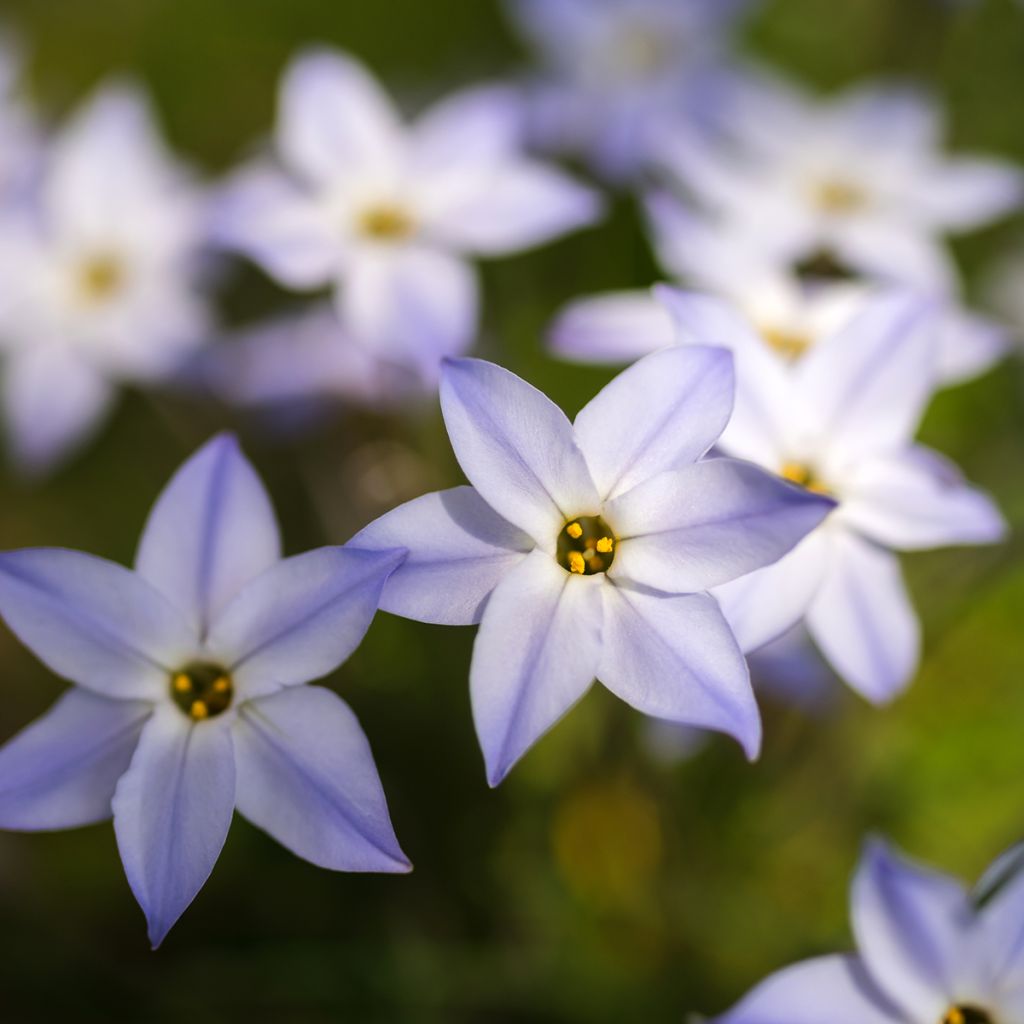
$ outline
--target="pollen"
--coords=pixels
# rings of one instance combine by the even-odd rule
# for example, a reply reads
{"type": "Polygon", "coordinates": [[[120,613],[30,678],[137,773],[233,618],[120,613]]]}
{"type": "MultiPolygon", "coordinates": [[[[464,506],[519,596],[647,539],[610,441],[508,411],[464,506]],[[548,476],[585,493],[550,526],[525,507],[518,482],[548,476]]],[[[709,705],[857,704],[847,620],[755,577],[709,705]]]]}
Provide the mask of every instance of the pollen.
{"type": "Polygon", "coordinates": [[[995,1024],[994,1018],[985,1010],[972,1005],[955,1005],[948,1010],[942,1018],[940,1024],[995,1024]]]}
{"type": "Polygon", "coordinates": [[[789,361],[797,361],[811,346],[812,342],[810,338],[803,334],[774,328],[766,327],[761,329],[760,333],[763,340],[768,347],[783,358],[789,361]]]}
{"type": "Polygon", "coordinates": [[[611,530],[601,517],[593,516],[582,516],[569,519],[558,536],[556,557],[560,565],[569,572],[576,575],[591,575],[606,572],[613,562],[616,540],[611,530]]]}
{"type": "Polygon", "coordinates": [[[222,666],[207,662],[192,662],[172,674],[170,681],[170,695],[176,706],[193,721],[201,721],[220,715],[230,707],[234,696],[234,688],[231,676],[222,666]]]}
{"type": "Polygon", "coordinates": [[[784,463],[779,474],[785,479],[813,493],[827,495],[831,493],[828,487],[817,474],[813,468],[802,462],[791,461],[784,463]]]}
{"type": "Polygon", "coordinates": [[[396,204],[381,204],[366,208],[358,216],[358,227],[363,235],[377,241],[397,241],[407,238],[413,234],[416,228],[415,220],[408,211],[396,204]]]}

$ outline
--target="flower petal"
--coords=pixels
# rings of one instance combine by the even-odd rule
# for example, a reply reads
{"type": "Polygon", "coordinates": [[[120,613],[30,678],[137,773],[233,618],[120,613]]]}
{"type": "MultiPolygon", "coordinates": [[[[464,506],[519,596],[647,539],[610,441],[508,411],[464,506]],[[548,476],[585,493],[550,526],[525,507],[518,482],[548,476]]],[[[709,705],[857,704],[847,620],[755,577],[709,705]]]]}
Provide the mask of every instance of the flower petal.
{"type": "Polygon", "coordinates": [[[848,531],[836,530],[829,535],[828,569],[807,614],[807,626],[815,642],[835,670],[851,686],[873,703],[882,703],[892,699],[907,686],[917,668],[920,652],[920,626],[906,591],[896,556],[848,531]]]}
{"type": "Polygon", "coordinates": [[[485,760],[489,785],[497,786],[523,754],[585,694],[593,681],[601,653],[602,606],[600,593],[603,582],[599,577],[571,576],[549,555],[539,549],[526,557],[495,589],[487,604],[474,647],[470,678],[474,722],[485,760]]]}
{"type": "Polygon", "coordinates": [[[232,733],[238,765],[237,804],[240,813],[300,857],[324,868],[347,871],[405,872],[412,869],[394,835],[384,795],[369,745],[351,709],[330,690],[306,685],[242,704],[232,733]]]}
{"type": "Polygon", "coordinates": [[[210,654],[230,667],[239,690],[249,699],[326,675],[343,663],[362,640],[374,616],[385,580],[405,556],[403,551],[362,551],[339,547],[325,547],[280,561],[247,585],[211,624],[206,646],[210,654]]]}
{"type": "Polygon", "coordinates": [[[851,917],[858,948],[868,972],[890,1000],[912,1020],[941,1020],[954,994],[954,981],[963,957],[964,930],[971,913],[967,892],[959,882],[898,857],[885,843],[875,840],[867,844],[851,891],[851,917]]]}
{"type": "Polygon", "coordinates": [[[282,174],[270,168],[257,166],[241,172],[223,189],[212,214],[212,235],[218,244],[243,253],[260,266],[272,277],[289,288],[303,290],[318,288],[332,281],[340,272],[344,256],[344,242],[340,232],[330,230],[325,211],[282,174]]]}
{"type": "Polygon", "coordinates": [[[866,301],[860,313],[832,337],[813,347],[796,368],[798,384],[807,402],[814,411],[818,428],[834,460],[903,444],[910,439],[935,388],[939,318],[934,302],[914,293],[886,291],[866,301]]]}
{"type": "Polygon", "coordinates": [[[629,362],[673,344],[676,338],[672,322],[666,309],[646,290],[604,293],[573,301],[561,311],[549,331],[549,346],[551,351],[560,358],[586,363],[610,363],[629,362]]]}
{"type": "Polygon", "coordinates": [[[532,536],[537,543],[553,552],[558,532],[568,517],[598,513],[600,501],[570,424],[560,409],[539,391],[504,368],[479,360],[464,359],[447,362],[442,375],[440,397],[446,426],[458,461],[470,482],[497,513],[532,536]]]}
{"type": "Polygon", "coordinates": [[[535,545],[525,533],[498,516],[473,488],[464,486],[421,496],[390,511],[365,528],[349,542],[349,547],[375,550],[405,548],[410,553],[402,564],[388,579],[379,605],[383,610],[412,619],[444,625],[470,625],[479,622],[487,598],[496,585],[535,545]]]}
{"type": "Polygon", "coordinates": [[[752,761],[758,755],[761,738],[761,722],[745,659],[715,600],[704,593],[674,596],[624,587],[603,587],[604,627],[602,642],[603,656],[597,672],[599,680],[611,691],[642,713],[680,723],[722,731],[736,738],[752,761]]]}
{"type": "Polygon", "coordinates": [[[904,1024],[906,1018],[889,1004],[873,983],[859,960],[853,956],[835,955],[804,961],[776,973],[765,980],[728,1012],[715,1020],[715,1024],[820,1024],[824,1018],[831,1024],[904,1024]]]}
{"type": "Polygon", "coordinates": [[[573,427],[598,492],[606,500],[613,499],[664,471],[687,468],[707,452],[725,428],[731,414],[734,389],[733,357],[726,349],[700,346],[675,346],[645,357],[618,375],[579,412],[573,427]]]}
{"type": "Polygon", "coordinates": [[[997,321],[977,315],[955,304],[951,304],[943,310],[939,331],[938,376],[943,384],[958,384],[984,374],[1009,353],[1012,345],[1010,328],[997,321]]]}
{"type": "Polygon", "coordinates": [[[1024,180],[1018,167],[1008,162],[974,157],[960,157],[946,160],[918,178],[909,199],[915,214],[944,231],[965,231],[974,229],[1003,216],[1018,208],[1024,198],[1024,180]]]}
{"type": "Polygon", "coordinates": [[[966,483],[956,466],[936,453],[919,446],[913,446],[901,452],[861,461],[845,483],[841,518],[857,530],[883,546],[904,550],[924,549],[957,544],[996,543],[1005,536],[1008,527],[991,498],[966,483]]]}
{"type": "Polygon", "coordinates": [[[276,134],[279,150],[291,169],[319,184],[330,184],[355,169],[365,171],[388,166],[394,158],[400,143],[401,128],[397,113],[379,84],[362,64],[340,52],[325,49],[307,51],[291,63],[284,76],[280,91],[276,134]]]}
{"type": "Polygon", "coordinates": [[[831,500],[796,487],[751,464],[728,459],[710,459],[676,471],[661,474],[627,492],[606,506],[606,521],[619,538],[610,574],[670,593],[692,593],[714,587],[777,561],[818,525],[835,506],[831,500]]]}
{"type": "Polygon", "coordinates": [[[376,355],[416,370],[425,381],[436,382],[442,359],[468,350],[477,328],[479,296],[476,270],[460,258],[442,250],[417,244],[363,251],[351,265],[338,298],[340,314],[353,340],[373,350],[376,355]]]}
{"type": "Polygon", "coordinates": [[[602,203],[597,193],[552,167],[524,159],[515,159],[480,167],[461,169],[421,186],[426,213],[426,228],[432,239],[445,246],[483,256],[502,255],[538,246],[558,236],[593,223],[601,215],[602,203]]]}
{"type": "Polygon", "coordinates": [[[11,354],[6,360],[2,382],[3,416],[14,461],[24,470],[31,473],[45,473],[86,443],[99,428],[113,404],[116,392],[96,369],[62,346],[39,344],[11,354]]]}
{"type": "Polygon", "coordinates": [[[246,583],[280,559],[280,539],[273,509],[264,487],[233,436],[222,434],[211,440],[185,462],[159,496],[149,516],[136,557],[136,571],[170,598],[191,620],[199,632],[205,632],[213,618],[246,583]]]}
{"type": "Polygon", "coordinates": [[[742,649],[747,652],[755,651],[781,636],[802,620],[810,606],[827,570],[827,557],[830,550],[825,530],[816,530],[803,539],[794,549],[772,565],[740,577],[714,589],[713,594],[722,606],[722,610],[742,649]]]}
{"type": "Polygon", "coordinates": [[[235,766],[230,727],[217,719],[193,725],[174,705],[161,705],[144,728],[129,769],[118,784],[112,805],[117,843],[130,886],[146,916],[150,941],[155,949],[204,885],[223,847],[231,821],[235,798],[235,766]]]}
{"type": "Polygon", "coordinates": [[[48,712],[0,747],[0,827],[5,829],[42,830],[71,828],[104,820],[111,816],[111,803],[118,780],[128,768],[140,734],[153,706],[143,701],[112,700],[75,687],[59,699],[48,712]]]}
{"type": "Polygon", "coordinates": [[[124,699],[157,699],[166,693],[169,669],[195,646],[195,638],[186,623],[164,597],[138,575],[110,561],[70,550],[37,548],[0,553],[0,613],[14,633],[55,673],[105,696],[124,699]]]}

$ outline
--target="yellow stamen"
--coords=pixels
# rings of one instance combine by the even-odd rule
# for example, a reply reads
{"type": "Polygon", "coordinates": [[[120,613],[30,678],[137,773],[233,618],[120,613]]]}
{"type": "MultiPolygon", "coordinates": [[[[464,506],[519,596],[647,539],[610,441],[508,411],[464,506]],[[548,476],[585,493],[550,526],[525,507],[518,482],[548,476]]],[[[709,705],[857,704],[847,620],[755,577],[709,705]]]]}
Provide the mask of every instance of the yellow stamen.
{"type": "Polygon", "coordinates": [[[583,554],[576,551],[568,552],[568,560],[570,572],[574,574],[584,575],[586,568],[586,563],[583,554]]]}
{"type": "Polygon", "coordinates": [[[763,340],[770,348],[784,358],[793,361],[801,357],[812,344],[811,339],[798,333],[766,327],[760,331],[763,340]]]}
{"type": "Polygon", "coordinates": [[[566,533],[573,539],[579,539],[583,533],[583,527],[577,522],[572,522],[566,528],[566,533]]]}
{"type": "Polygon", "coordinates": [[[206,719],[209,715],[209,710],[207,705],[204,701],[198,700],[190,704],[189,713],[193,719],[200,720],[206,719]]]}
{"type": "Polygon", "coordinates": [[[192,684],[190,677],[186,674],[180,673],[174,676],[173,683],[174,689],[180,693],[185,693],[191,690],[192,684]]]}
{"type": "Polygon", "coordinates": [[[596,544],[596,550],[598,553],[607,554],[612,552],[614,547],[614,539],[606,536],[599,539],[596,544]]]}
{"type": "Polygon", "coordinates": [[[863,190],[857,184],[837,178],[820,181],[813,189],[814,198],[818,206],[827,213],[838,214],[847,214],[855,211],[864,206],[867,198],[863,190]]]}
{"type": "Polygon", "coordinates": [[[370,207],[361,212],[358,218],[358,227],[365,236],[381,241],[394,241],[406,238],[414,232],[416,226],[413,217],[400,206],[386,203],[370,207]]]}
{"type": "Polygon", "coordinates": [[[800,462],[790,461],[783,464],[780,474],[783,478],[813,493],[827,495],[831,493],[829,489],[810,467],[800,462]]]}
{"type": "Polygon", "coordinates": [[[213,685],[214,691],[218,693],[227,693],[231,688],[231,681],[226,677],[222,676],[217,678],[213,685]]]}

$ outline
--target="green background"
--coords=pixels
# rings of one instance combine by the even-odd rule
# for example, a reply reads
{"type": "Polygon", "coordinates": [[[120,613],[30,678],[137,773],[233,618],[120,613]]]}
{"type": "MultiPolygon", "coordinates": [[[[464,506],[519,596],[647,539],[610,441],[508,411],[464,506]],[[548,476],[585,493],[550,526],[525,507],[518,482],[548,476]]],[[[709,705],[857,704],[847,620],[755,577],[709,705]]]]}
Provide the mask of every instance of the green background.
{"type": "MultiPolygon", "coordinates": [[[[474,630],[422,626],[381,615],[358,653],[330,681],[354,707],[373,745],[400,840],[417,867],[410,877],[335,875],[304,864],[238,819],[212,878],[158,953],[148,951],[142,917],[123,878],[110,825],[51,835],[0,834],[0,1018],[5,1021],[568,1022],[681,1021],[689,1011],[718,1012],[766,973],[802,956],[849,946],[845,892],[863,834],[879,829],[924,859],[970,877],[1024,832],[1024,568],[1017,534],[1004,547],[913,555],[905,565],[925,626],[925,663],[908,696],[882,711],[843,693],[837,715],[824,721],[766,705],[766,745],[760,764],[749,766],[733,743],[717,738],[693,760],[668,765],[651,755],[644,721],[598,688],[496,790],[488,790],[470,719],[466,679],[474,630]]],[[[215,177],[270,127],[276,78],[294,49],[316,40],[343,46],[366,60],[413,106],[455,86],[516,71],[526,60],[491,0],[3,0],[1,11],[32,45],[32,86],[44,110],[59,116],[111,71],[137,74],[151,87],[174,145],[215,177]]],[[[179,396],[130,395],[92,449],[51,481],[30,486],[6,472],[0,479],[0,537],[4,546],[63,545],[129,562],[148,506],[173,469],[216,428],[235,426],[272,492],[290,553],[345,538],[399,499],[460,480],[434,407],[393,420],[341,411],[315,435],[283,440],[221,408],[179,396]]],[[[954,143],[1024,158],[1024,12],[1007,0],[949,14],[926,0],[783,0],[765,5],[744,39],[748,49],[827,89],[874,74],[911,74],[933,83],[948,102],[954,143]]],[[[479,349],[526,376],[572,413],[612,374],[554,363],[542,351],[543,328],[562,303],[583,292],[649,284],[657,275],[631,203],[622,199],[601,227],[485,269],[485,322],[479,349]]],[[[1024,521],[1024,410],[1020,364],[1015,359],[986,378],[936,398],[922,434],[996,495],[1014,524],[1024,521]]],[[[63,687],[4,631],[0,633],[0,736],[8,736],[45,709],[63,687]]],[[[240,321],[292,302],[254,271],[238,268],[220,286],[227,318],[240,321]]],[[[1020,235],[1011,222],[957,244],[971,280],[1020,235]]]]}

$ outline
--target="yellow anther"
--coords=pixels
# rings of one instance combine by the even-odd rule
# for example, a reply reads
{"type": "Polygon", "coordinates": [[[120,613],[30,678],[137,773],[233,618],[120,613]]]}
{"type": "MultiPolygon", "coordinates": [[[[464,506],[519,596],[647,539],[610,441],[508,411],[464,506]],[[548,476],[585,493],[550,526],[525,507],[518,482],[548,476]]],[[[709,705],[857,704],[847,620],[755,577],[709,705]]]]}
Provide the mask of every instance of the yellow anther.
{"type": "Polygon", "coordinates": [[[585,573],[586,567],[586,562],[583,555],[579,552],[573,551],[568,553],[568,559],[570,572],[581,575],[585,573]]]}
{"type": "Polygon", "coordinates": [[[814,187],[813,192],[816,203],[824,211],[835,214],[845,214],[853,212],[865,205],[867,198],[863,190],[857,184],[836,178],[821,181],[814,187]]]}
{"type": "Polygon", "coordinates": [[[227,693],[231,688],[231,682],[226,676],[221,676],[214,681],[213,688],[216,693],[227,693]]]}
{"type": "Polygon", "coordinates": [[[225,712],[233,704],[234,688],[230,673],[221,665],[210,662],[194,661],[171,673],[168,682],[169,696],[175,705],[192,720],[198,721],[216,717],[225,712]]]}
{"type": "Polygon", "coordinates": [[[612,552],[614,547],[614,540],[610,537],[601,537],[596,543],[596,552],[603,554],[607,554],[612,552]]]}
{"type": "Polygon", "coordinates": [[[583,533],[583,527],[577,522],[571,522],[566,528],[566,533],[573,539],[579,539],[583,533]]]}
{"type": "Polygon", "coordinates": [[[830,491],[823,481],[819,478],[811,467],[799,462],[790,461],[783,464],[780,474],[783,478],[813,493],[824,495],[829,495],[830,491]]]}
{"type": "Polygon", "coordinates": [[[759,333],[767,346],[787,360],[794,361],[800,358],[811,346],[811,339],[798,333],[764,326],[759,333]]]}
{"type": "Polygon", "coordinates": [[[190,704],[189,713],[193,719],[200,720],[206,719],[209,715],[209,710],[207,705],[204,701],[198,700],[190,704]]]}
{"type": "Polygon", "coordinates": [[[190,677],[184,673],[180,673],[174,676],[173,682],[173,686],[176,691],[180,693],[186,693],[190,691],[192,687],[192,683],[190,677]]]}
{"type": "Polygon", "coordinates": [[[957,1006],[948,1011],[943,1020],[943,1024],[965,1024],[965,1017],[963,1013],[957,1006]]]}
{"type": "Polygon", "coordinates": [[[359,227],[363,234],[371,238],[382,241],[394,241],[406,238],[414,232],[416,225],[411,215],[400,206],[389,204],[382,204],[365,209],[359,216],[359,227]]]}

